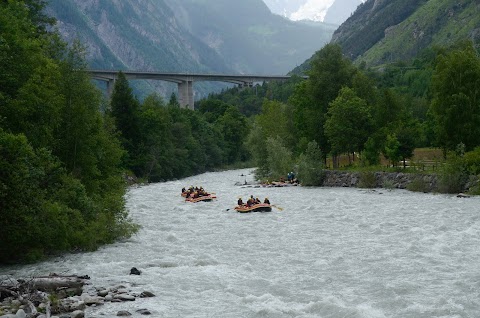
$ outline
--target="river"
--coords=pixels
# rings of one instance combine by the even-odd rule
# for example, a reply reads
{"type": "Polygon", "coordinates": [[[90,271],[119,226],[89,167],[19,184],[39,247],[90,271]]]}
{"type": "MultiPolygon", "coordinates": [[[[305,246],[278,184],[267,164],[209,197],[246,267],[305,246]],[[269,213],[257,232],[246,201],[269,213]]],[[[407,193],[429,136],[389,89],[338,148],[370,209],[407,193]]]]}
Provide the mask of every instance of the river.
{"type": "Polygon", "coordinates": [[[90,275],[93,286],[113,287],[121,283],[134,291],[152,291],[156,298],[138,298],[135,302],[107,304],[87,309],[86,317],[114,317],[119,310],[128,310],[136,317],[141,317],[135,310],[145,308],[152,312],[152,317],[293,317],[368,318],[395,317],[480,317],[480,197],[460,198],[450,195],[414,193],[403,190],[293,187],[283,188],[252,188],[236,186],[236,182],[253,181],[252,170],[244,170],[208,173],[186,179],[133,188],[127,193],[127,207],[132,218],[143,227],[140,232],[129,240],[106,246],[95,252],[67,255],[34,265],[0,268],[0,273],[20,277],[47,274],[51,272],[90,275]],[[268,213],[237,214],[233,209],[239,196],[246,200],[250,193],[262,199],[269,197],[271,203],[279,207],[268,213]],[[208,191],[216,192],[218,199],[211,202],[187,203],[180,197],[180,189],[192,185],[202,186],[208,191]],[[142,270],[141,276],[129,275],[131,266],[142,270]]]}

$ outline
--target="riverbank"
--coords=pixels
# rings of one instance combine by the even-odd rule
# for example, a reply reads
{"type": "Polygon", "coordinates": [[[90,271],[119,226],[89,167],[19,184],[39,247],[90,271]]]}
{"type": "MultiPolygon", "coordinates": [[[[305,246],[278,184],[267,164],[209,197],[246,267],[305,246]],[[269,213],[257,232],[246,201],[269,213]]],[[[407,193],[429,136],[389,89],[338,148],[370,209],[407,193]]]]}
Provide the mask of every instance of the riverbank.
{"type": "MultiPolygon", "coordinates": [[[[19,279],[11,277],[0,277],[0,318],[84,318],[87,307],[96,307],[108,303],[117,303],[134,301],[138,298],[154,297],[155,295],[149,291],[133,292],[131,287],[127,282],[111,287],[95,287],[90,284],[90,277],[86,275],[82,276],[73,275],[69,276],[64,276],[52,274],[48,276],[19,279]]],[[[142,315],[149,315],[152,313],[147,309],[137,309],[136,312],[142,315]]],[[[130,312],[123,310],[117,311],[117,316],[132,316],[130,312]]],[[[132,267],[131,274],[140,276],[140,271],[132,267]]]]}
{"type": "MultiPolygon", "coordinates": [[[[436,174],[421,174],[397,172],[357,172],[330,170],[325,170],[325,177],[323,186],[332,187],[349,187],[372,188],[406,189],[415,191],[426,192],[439,192],[439,176],[436,174]]],[[[474,187],[478,185],[479,181],[477,177],[466,183],[461,192],[467,192],[474,187]]]]}

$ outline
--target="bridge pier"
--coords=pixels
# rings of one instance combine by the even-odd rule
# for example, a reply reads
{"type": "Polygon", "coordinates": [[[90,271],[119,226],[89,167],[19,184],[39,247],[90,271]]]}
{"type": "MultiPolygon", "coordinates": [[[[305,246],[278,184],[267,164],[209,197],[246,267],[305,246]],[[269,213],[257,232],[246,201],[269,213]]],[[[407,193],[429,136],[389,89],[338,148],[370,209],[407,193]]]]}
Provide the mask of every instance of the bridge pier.
{"type": "Polygon", "coordinates": [[[193,80],[188,79],[180,83],[178,83],[178,87],[179,103],[181,108],[188,108],[193,110],[194,108],[194,99],[193,84],[193,80]]]}
{"type": "Polygon", "coordinates": [[[244,82],[240,84],[239,83],[239,88],[242,89],[248,88],[252,88],[254,83],[252,82],[244,82]]]}
{"type": "Polygon", "coordinates": [[[115,84],[115,78],[111,79],[110,78],[107,82],[106,80],[107,88],[107,95],[109,99],[111,98],[115,84]]]}

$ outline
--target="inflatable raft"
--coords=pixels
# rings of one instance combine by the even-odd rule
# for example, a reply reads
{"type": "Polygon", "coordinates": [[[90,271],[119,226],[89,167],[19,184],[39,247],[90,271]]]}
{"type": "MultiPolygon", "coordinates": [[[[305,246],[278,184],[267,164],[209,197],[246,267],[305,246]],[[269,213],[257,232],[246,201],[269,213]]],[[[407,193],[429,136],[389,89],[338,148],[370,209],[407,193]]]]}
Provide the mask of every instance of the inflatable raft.
{"type": "Polygon", "coordinates": [[[195,203],[203,201],[206,202],[212,201],[212,200],[217,198],[216,195],[210,194],[209,195],[197,197],[198,198],[186,198],[185,201],[195,203]]]}
{"type": "Polygon", "coordinates": [[[243,206],[236,206],[235,209],[236,211],[241,213],[258,212],[271,212],[272,208],[270,204],[263,203],[259,203],[251,206],[241,205],[243,206]]]}

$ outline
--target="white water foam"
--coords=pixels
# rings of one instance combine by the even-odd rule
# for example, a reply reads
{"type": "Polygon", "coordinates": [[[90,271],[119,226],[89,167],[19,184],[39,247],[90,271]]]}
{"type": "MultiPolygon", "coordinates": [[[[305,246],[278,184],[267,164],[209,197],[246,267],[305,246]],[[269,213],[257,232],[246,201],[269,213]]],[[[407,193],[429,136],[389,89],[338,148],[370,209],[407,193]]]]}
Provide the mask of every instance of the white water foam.
{"type": "Polygon", "coordinates": [[[53,272],[90,275],[93,286],[111,287],[122,284],[137,292],[147,290],[156,294],[154,298],[138,299],[134,302],[109,304],[87,309],[87,317],[114,317],[119,310],[127,310],[140,317],[134,310],[148,308],[154,317],[333,317],[359,318],[480,317],[480,198],[459,198],[449,195],[414,193],[401,190],[291,187],[287,188],[246,188],[233,185],[253,180],[251,169],[205,174],[181,180],[133,188],[127,193],[127,204],[131,217],[143,227],[132,239],[106,246],[95,252],[68,255],[35,265],[0,268],[0,275],[26,276],[43,275],[53,272]],[[268,213],[237,214],[233,209],[239,195],[245,199],[252,194],[261,198],[268,197],[273,204],[281,208],[268,213]],[[207,191],[216,192],[218,199],[211,202],[187,203],[180,196],[180,189],[191,185],[203,186],[207,191]],[[129,275],[131,266],[142,270],[141,276],[129,275]]]}

